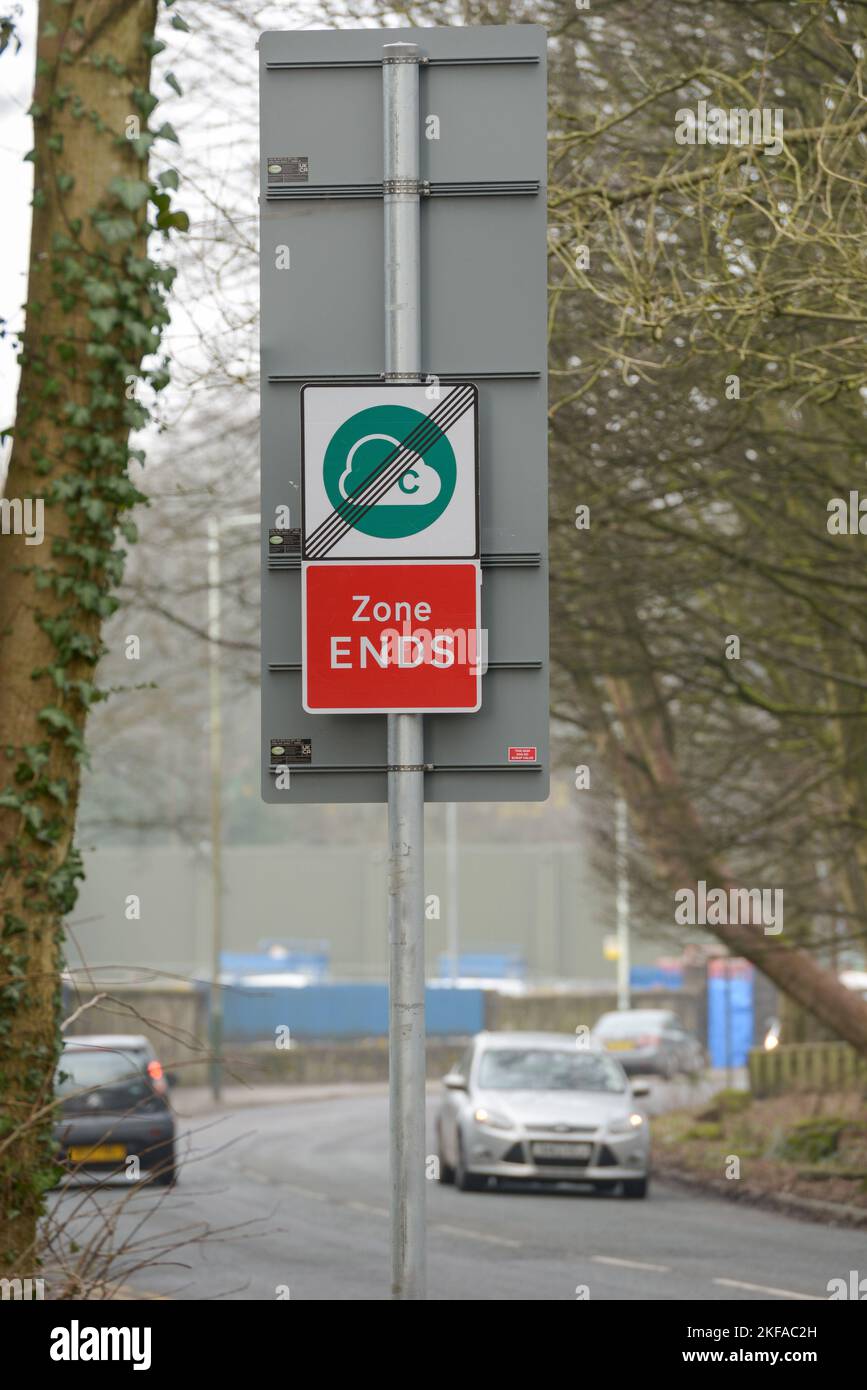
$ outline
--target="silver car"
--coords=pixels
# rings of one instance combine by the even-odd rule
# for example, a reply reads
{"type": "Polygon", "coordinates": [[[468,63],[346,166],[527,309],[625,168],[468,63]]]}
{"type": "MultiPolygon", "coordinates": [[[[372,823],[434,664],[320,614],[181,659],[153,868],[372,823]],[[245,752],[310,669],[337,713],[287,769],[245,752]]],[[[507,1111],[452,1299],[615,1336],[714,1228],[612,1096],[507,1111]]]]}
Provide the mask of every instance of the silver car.
{"type": "Polygon", "coordinates": [[[588,1183],[601,1190],[620,1186],[625,1197],[644,1198],[648,1191],[650,1135],[647,1119],[636,1107],[634,1099],[649,1092],[646,1084],[630,1084],[621,1066],[600,1047],[578,1044],[574,1035],[549,1033],[507,1032],[478,1034],[459,1063],[443,1078],[445,1090],[437,1120],[440,1183],[455,1183],[462,1192],[485,1187],[489,1178],[588,1183]]]}

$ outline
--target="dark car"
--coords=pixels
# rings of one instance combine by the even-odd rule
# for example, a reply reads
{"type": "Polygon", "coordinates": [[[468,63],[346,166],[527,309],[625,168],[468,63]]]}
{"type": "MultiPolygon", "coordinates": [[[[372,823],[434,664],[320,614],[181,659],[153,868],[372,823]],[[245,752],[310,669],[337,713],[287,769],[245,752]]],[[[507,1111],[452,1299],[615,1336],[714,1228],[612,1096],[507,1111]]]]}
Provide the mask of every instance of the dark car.
{"type": "Polygon", "coordinates": [[[675,1014],[668,1010],[636,1009],[604,1013],[592,1031],[593,1040],[615,1056],[628,1074],[653,1073],[669,1078],[680,1072],[695,1075],[702,1072],[706,1064],[706,1056],[699,1040],[685,1030],[675,1014]]]}
{"type": "Polygon", "coordinates": [[[167,1099],[169,1081],[150,1042],[142,1035],[103,1035],[75,1037],[66,1042],[57,1069],[54,1088],[58,1104],[54,1129],[58,1160],[67,1170],[124,1174],[134,1170],[128,1160],[137,1157],[140,1176],[149,1175],[155,1183],[170,1186],[176,1182],[175,1121],[167,1099]]]}

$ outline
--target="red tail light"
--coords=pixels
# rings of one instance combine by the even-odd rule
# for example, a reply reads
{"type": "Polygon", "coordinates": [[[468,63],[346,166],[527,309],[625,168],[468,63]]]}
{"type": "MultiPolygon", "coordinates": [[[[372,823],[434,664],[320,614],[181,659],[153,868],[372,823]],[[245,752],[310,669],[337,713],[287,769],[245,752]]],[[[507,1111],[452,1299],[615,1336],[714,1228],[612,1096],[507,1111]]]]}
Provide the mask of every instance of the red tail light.
{"type": "Polygon", "coordinates": [[[146,1070],[153,1084],[154,1091],[158,1094],[165,1094],[167,1086],[162,1066],[158,1060],[153,1060],[148,1062],[146,1070]]]}
{"type": "Polygon", "coordinates": [[[654,1047],[658,1045],[660,1041],[659,1037],[655,1035],[645,1035],[637,1038],[637,1047],[654,1047]]]}

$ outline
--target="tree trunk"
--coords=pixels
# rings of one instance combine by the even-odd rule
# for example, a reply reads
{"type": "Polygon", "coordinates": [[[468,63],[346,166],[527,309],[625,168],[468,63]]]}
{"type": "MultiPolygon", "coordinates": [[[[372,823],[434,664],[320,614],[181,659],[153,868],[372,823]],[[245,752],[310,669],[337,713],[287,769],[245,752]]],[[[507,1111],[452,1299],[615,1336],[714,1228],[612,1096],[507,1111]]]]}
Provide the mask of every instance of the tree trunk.
{"type": "MultiPolygon", "coordinates": [[[[727,892],[739,886],[726,865],[719,862],[711,850],[703,826],[675,765],[666,724],[665,708],[649,673],[643,681],[611,676],[605,683],[622,727],[622,740],[616,747],[620,781],[636,824],[664,879],[675,889],[693,887],[699,879],[727,892]]],[[[748,924],[708,925],[708,929],[734,953],[754,963],[785,995],[867,1056],[867,1002],[844,987],[831,972],[821,967],[807,952],[784,942],[784,935],[765,935],[761,926],[748,924]]]]}
{"type": "Polygon", "coordinates": [[[40,13],[34,105],[35,181],[27,311],[16,424],[0,547],[0,1101],[0,1274],[25,1277],[35,1269],[37,1224],[45,1191],[54,1180],[51,1139],[52,1081],[59,1045],[62,920],[75,901],[80,862],[72,845],[87,709],[98,695],[91,681],[101,652],[100,625],[116,606],[111,596],[123,565],[115,530],[139,496],[127,476],[129,430],[143,420],[127,384],[140,374],[143,355],[158,345],[166,272],[148,270],[146,220],[149,83],[157,0],[44,0],[40,13]],[[28,520],[27,504],[43,502],[44,538],[14,532],[28,520]]]}

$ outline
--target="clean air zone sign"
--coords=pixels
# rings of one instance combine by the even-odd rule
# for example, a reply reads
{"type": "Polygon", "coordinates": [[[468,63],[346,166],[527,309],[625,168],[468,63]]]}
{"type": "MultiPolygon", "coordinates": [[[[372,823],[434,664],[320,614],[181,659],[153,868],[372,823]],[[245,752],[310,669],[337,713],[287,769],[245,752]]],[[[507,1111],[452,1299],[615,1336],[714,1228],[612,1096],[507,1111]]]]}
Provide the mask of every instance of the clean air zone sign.
{"type": "Polygon", "coordinates": [[[303,653],[303,708],[309,713],[475,712],[481,706],[481,680],[485,659],[479,623],[481,573],[478,561],[354,562],[339,564],[308,562],[302,563],[303,653]]]}
{"type": "Polygon", "coordinates": [[[301,393],[302,431],[303,559],[309,561],[432,559],[476,559],[479,554],[478,507],[478,416],[476,387],[470,382],[432,384],[334,385],[305,384],[301,393]]]}

